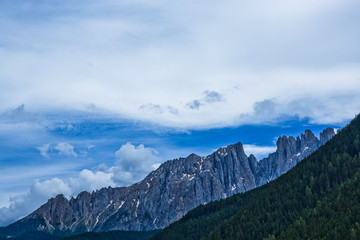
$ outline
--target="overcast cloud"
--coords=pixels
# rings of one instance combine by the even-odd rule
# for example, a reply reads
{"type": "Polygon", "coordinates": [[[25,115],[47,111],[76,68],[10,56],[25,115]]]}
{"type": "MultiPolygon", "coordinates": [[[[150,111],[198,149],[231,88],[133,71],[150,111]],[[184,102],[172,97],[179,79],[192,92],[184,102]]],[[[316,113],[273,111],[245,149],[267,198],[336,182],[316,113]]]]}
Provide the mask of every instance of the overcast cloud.
{"type": "MultiPolygon", "coordinates": [[[[216,1],[196,2],[192,1],[170,2],[155,0],[151,1],[55,1],[50,3],[3,1],[0,29],[3,37],[0,41],[0,109],[6,109],[25,103],[29,109],[51,109],[60,107],[82,109],[92,106],[119,114],[124,117],[155,122],[166,126],[186,128],[208,128],[243,124],[251,120],[240,116],[253,116],[258,122],[266,121],[265,115],[257,115],[256,103],[270,98],[283,105],[295,107],[282,108],[281,114],[307,116],[314,122],[339,122],[350,118],[359,111],[360,77],[359,49],[360,31],[355,23],[360,21],[358,11],[360,4],[357,0],[283,1],[216,1]],[[296,109],[295,101],[300,105],[307,104],[306,99],[312,99],[311,112],[296,109]],[[339,111],[338,100],[346,102],[346,111],[339,111]],[[208,94],[204,99],[204,92],[208,94]]],[[[274,118],[278,117],[277,112],[272,114],[274,118]]]]}

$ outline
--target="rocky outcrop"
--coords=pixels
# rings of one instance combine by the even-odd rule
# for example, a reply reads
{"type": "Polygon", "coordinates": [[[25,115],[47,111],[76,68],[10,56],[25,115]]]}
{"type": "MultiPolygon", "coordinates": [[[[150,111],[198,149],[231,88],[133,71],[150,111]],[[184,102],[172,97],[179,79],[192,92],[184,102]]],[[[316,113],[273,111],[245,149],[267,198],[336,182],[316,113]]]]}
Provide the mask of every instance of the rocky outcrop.
{"type": "Polygon", "coordinates": [[[323,145],[328,141],[334,136],[335,136],[335,132],[334,129],[330,128],[326,128],[321,134],[320,132],[320,144],[323,145]]]}
{"type": "MultiPolygon", "coordinates": [[[[288,137],[284,136],[278,138],[277,143],[277,148],[276,152],[271,154],[266,158],[260,160],[258,170],[256,174],[256,185],[259,186],[264,184],[275,179],[296,165],[299,161],[303,159],[309,155],[314,151],[319,148],[320,144],[320,140],[318,140],[310,130],[306,130],[305,133],[295,139],[293,136],[288,137]]],[[[324,136],[328,136],[327,133],[323,132],[324,136]]]]}
{"type": "Polygon", "coordinates": [[[257,161],[254,155],[247,156],[241,143],[222,147],[207,157],[202,157],[192,154],[187,157],[168,161],[162,164],[157,170],[153,171],[141,181],[129,187],[113,188],[109,187],[101,189],[92,193],[82,192],[75,198],[67,199],[62,195],[53,198],[27,217],[13,224],[20,226],[30,222],[35,226],[37,230],[53,232],[74,232],[120,230],[148,230],[164,228],[173,222],[179,219],[190,210],[202,204],[228,197],[241,192],[247,191],[275,179],[293,167],[300,161],[317,149],[335,134],[332,129],[325,129],[320,136],[320,140],[316,138],[312,132],[308,130],[298,138],[282,136],[278,139],[276,152],[261,160],[257,161]]]}

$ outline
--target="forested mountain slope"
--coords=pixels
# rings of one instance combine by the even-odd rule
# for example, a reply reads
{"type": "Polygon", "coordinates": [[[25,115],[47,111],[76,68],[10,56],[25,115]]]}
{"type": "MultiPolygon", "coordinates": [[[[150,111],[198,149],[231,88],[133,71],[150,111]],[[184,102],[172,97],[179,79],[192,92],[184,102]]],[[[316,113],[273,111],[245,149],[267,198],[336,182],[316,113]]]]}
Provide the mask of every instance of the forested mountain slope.
{"type": "Polygon", "coordinates": [[[61,239],[62,240],[147,240],[151,238],[158,230],[154,230],[152,231],[119,231],[97,232],[90,232],[84,233],[77,235],[61,239]]]}
{"type": "Polygon", "coordinates": [[[359,228],[360,216],[357,212],[360,206],[358,186],[360,170],[360,116],[357,116],[353,121],[327,143],[301,162],[294,168],[275,180],[261,187],[245,193],[236,195],[230,198],[199,207],[191,211],[182,219],[171,225],[160,233],[153,237],[153,239],[273,239],[279,238],[286,239],[290,236],[294,236],[300,239],[319,239],[323,238],[330,239],[349,239],[354,238],[359,239],[359,228]],[[309,231],[309,237],[303,234],[309,231]],[[328,228],[332,231],[323,231],[328,228]]]}

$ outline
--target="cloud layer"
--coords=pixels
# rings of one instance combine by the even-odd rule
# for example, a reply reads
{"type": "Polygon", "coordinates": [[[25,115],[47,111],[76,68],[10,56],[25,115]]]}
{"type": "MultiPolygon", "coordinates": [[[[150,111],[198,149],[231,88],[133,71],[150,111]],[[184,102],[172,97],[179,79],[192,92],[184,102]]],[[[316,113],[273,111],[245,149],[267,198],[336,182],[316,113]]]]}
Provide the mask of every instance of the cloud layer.
{"type": "Polygon", "coordinates": [[[4,14],[0,15],[0,30],[4,36],[0,41],[0,110],[26,103],[30,109],[52,109],[61,107],[87,110],[95,106],[131,119],[151,121],[167,126],[186,128],[207,128],[238,125],[255,121],[259,122],[285,114],[309,117],[315,122],[339,122],[350,118],[359,111],[360,52],[358,45],[360,30],[355,23],[360,21],[360,15],[354,10],[359,8],[360,3],[356,0],[306,1],[291,1],[277,0],[271,4],[267,1],[208,1],[204,3],[189,1],[168,2],[160,0],[139,1],[108,1],[100,3],[96,1],[56,1],[52,4],[34,1],[21,1],[15,4],[10,1],[2,2],[4,14]],[[267,114],[257,111],[257,103],[272,99],[281,105],[281,110],[267,114]],[[311,101],[309,113],[303,109],[311,101]],[[343,104],[336,103],[346,101],[346,108],[342,109],[343,104]],[[254,117],[243,119],[244,115],[254,117]]]}

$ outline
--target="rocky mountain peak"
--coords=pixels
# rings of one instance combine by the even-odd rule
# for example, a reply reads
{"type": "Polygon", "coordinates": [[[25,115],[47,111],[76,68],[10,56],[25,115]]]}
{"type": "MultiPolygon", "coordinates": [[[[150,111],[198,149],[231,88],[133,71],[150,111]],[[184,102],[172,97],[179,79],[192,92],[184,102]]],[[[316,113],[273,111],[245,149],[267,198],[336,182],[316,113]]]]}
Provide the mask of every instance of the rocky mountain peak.
{"type": "Polygon", "coordinates": [[[320,141],[321,145],[325,144],[328,141],[334,136],[335,136],[335,132],[334,129],[330,128],[326,128],[321,134],[320,132],[320,141]]]}
{"type": "Polygon", "coordinates": [[[291,144],[296,141],[295,140],[293,137],[289,137],[289,139],[287,136],[283,135],[283,136],[278,138],[276,145],[277,145],[277,150],[281,151],[283,149],[290,144],[291,144]]]}
{"type": "Polygon", "coordinates": [[[229,146],[229,147],[233,148],[236,152],[241,154],[245,154],[243,144],[240,142],[237,143],[229,146]]]}
{"type": "Polygon", "coordinates": [[[198,154],[193,153],[191,154],[187,157],[185,159],[190,161],[198,159],[200,156],[196,155],[198,154]]]}
{"type": "Polygon", "coordinates": [[[307,141],[311,140],[309,141],[315,141],[313,140],[317,139],[311,130],[307,129],[305,131],[305,136],[304,134],[305,139],[309,140],[307,141]]]}
{"type": "Polygon", "coordinates": [[[51,209],[55,209],[59,206],[63,206],[63,205],[68,203],[68,201],[64,196],[63,194],[59,194],[54,198],[49,199],[48,203],[47,204],[49,205],[43,205],[36,211],[43,212],[47,212],[49,210],[48,207],[49,206],[51,206],[51,209]]]}
{"type": "Polygon", "coordinates": [[[312,131],[308,129],[306,129],[305,132],[305,134],[300,134],[303,136],[304,136],[305,139],[310,140],[315,140],[316,138],[312,131]]]}
{"type": "Polygon", "coordinates": [[[278,138],[277,143],[277,148],[276,152],[271,154],[266,158],[259,161],[259,165],[257,169],[256,178],[256,185],[259,186],[264,184],[275,179],[296,165],[300,161],[309,155],[316,150],[322,145],[332,138],[335,134],[333,129],[327,127],[320,135],[320,140],[309,130],[305,130],[305,133],[300,135],[300,137],[295,138],[291,136],[290,137],[284,136],[278,138]]]}

